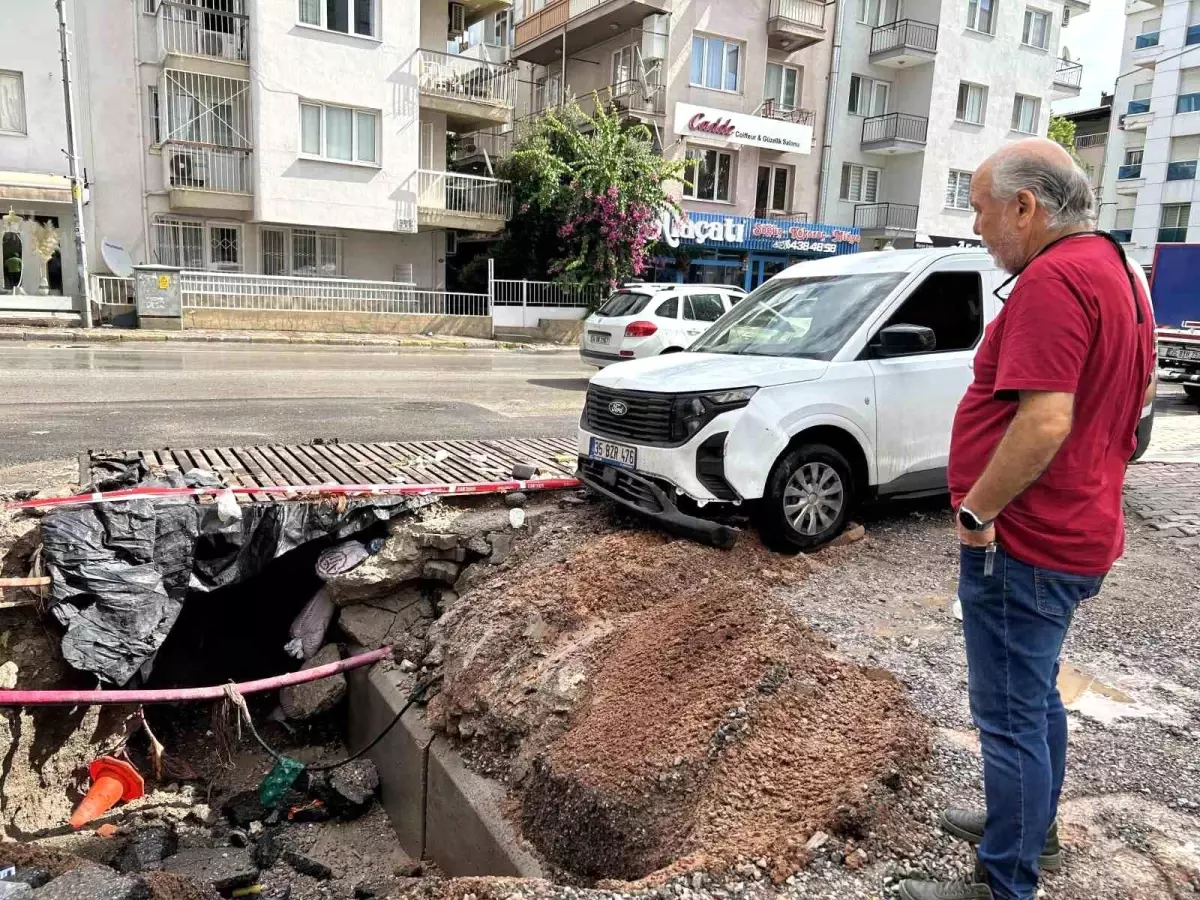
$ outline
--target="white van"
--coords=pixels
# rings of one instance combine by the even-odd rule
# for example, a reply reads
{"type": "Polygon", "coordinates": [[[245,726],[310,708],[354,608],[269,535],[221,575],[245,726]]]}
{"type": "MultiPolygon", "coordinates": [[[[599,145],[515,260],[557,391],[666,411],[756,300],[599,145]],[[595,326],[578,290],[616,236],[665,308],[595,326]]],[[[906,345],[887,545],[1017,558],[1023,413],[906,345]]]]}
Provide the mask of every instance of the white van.
{"type": "Polygon", "coordinates": [[[951,427],[956,408],[971,380],[974,352],[1001,303],[992,293],[1006,278],[983,249],[943,249],[861,253],[802,263],[785,270],[752,292],[684,353],[623,363],[592,376],[579,433],[580,476],[589,488],[634,509],[722,545],[732,540],[733,530],[699,514],[703,507],[754,502],[764,539],[781,549],[810,549],[838,535],[855,504],[868,496],[903,497],[945,492],[951,427]]]}

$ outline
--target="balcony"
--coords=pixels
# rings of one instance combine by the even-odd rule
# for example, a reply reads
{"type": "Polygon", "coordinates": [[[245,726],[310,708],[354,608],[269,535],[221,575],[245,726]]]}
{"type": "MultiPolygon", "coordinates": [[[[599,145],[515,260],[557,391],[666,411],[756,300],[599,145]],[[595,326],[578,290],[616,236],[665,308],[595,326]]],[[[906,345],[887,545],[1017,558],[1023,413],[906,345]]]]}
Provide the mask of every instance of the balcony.
{"type": "Polygon", "coordinates": [[[1160,243],[1184,243],[1187,239],[1188,227],[1174,227],[1170,228],[1164,227],[1158,229],[1157,240],[1160,243]]]}
{"type": "Polygon", "coordinates": [[[1128,244],[1132,242],[1132,229],[1113,229],[1108,233],[1119,243],[1124,244],[1128,244]]]}
{"type": "Polygon", "coordinates": [[[513,7],[513,0],[458,0],[465,9],[465,24],[469,25],[493,13],[513,7]]]}
{"type": "Polygon", "coordinates": [[[1176,112],[1180,114],[1200,111],[1200,92],[1194,93],[1182,94],[1177,97],[1176,112]]]}
{"type": "Polygon", "coordinates": [[[168,201],[171,209],[182,211],[221,211],[249,214],[253,208],[252,192],[253,188],[250,149],[216,146],[184,141],[167,141],[162,146],[164,181],[168,188],[168,201]]]}
{"type": "Polygon", "coordinates": [[[1182,181],[1195,180],[1197,171],[1197,161],[1178,161],[1169,163],[1167,167],[1166,181],[1182,181]]]}
{"type": "Polygon", "coordinates": [[[1150,110],[1150,99],[1135,99],[1128,102],[1126,113],[1122,115],[1119,121],[1119,127],[1127,131],[1145,131],[1155,116],[1150,110]]]}
{"type": "Polygon", "coordinates": [[[1079,96],[1081,89],[1081,84],[1083,68],[1081,64],[1064,59],[1058,59],[1052,81],[1051,95],[1058,98],[1079,96]]]}
{"type": "Polygon", "coordinates": [[[505,124],[511,119],[516,93],[517,71],[515,66],[423,49],[418,52],[420,106],[446,114],[448,129],[456,131],[467,130],[490,124],[505,124]]]}
{"type": "Polygon", "coordinates": [[[1142,163],[1135,163],[1120,166],[1117,173],[1116,193],[1124,195],[1136,195],[1145,184],[1145,180],[1142,175],[1142,163]]]}
{"type": "Polygon", "coordinates": [[[222,8],[215,9],[177,0],[162,0],[157,7],[156,18],[160,62],[172,67],[182,66],[216,75],[243,75],[249,62],[249,16],[245,14],[243,0],[220,0],[211,4],[222,8]]]}
{"type": "Polygon", "coordinates": [[[918,207],[914,205],[887,203],[875,203],[855,205],[853,224],[864,232],[876,232],[915,231],[917,226],[918,207]]]}
{"type": "Polygon", "coordinates": [[[1075,150],[1081,150],[1105,147],[1107,143],[1107,132],[1100,132],[1088,134],[1076,135],[1074,142],[1075,150]]]}
{"type": "Polygon", "coordinates": [[[418,169],[418,225],[433,228],[448,228],[480,232],[500,232],[511,213],[512,197],[510,182],[493,178],[458,173],[418,169]]]}
{"type": "Polygon", "coordinates": [[[1143,68],[1153,69],[1164,53],[1164,49],[1160,40],[1160,32],[1156,31],[1149,33],[1144,33],[1136,36],[1133,50],[1131,56],[1131,60],[1134,65],[1143,68]]]}
{"type": "Polygon", "coordinates": [[[1065,6],[1071,9],[1074,13],[1078,14],[1087,13],[1090,9],[1090,0],[1066,0],[1065,6]]]}
{"type": "Polygon", "coordinates": [[[928,119],[924,117],[899,113],[891,113],[868,118],[863,121],[861,148],[865,152],[893,155],[921,152],[925,149],[927,139],[928,119]]]}
{"type": "Polygon", "coordinates": [[[1200,44],[1200,24],[1196,24],[1188,27],[1185,33],[1185,46],[1200,44]]]}
{"type": "MultiPolygon", "coordinates": [[[[666,115],[666,94],[664,85],[648,83],[640,79],[630,79],[611,85],[608,91],[612,106],[632,119],[657,119],[666,115]]],[[[600,100],[605,100],[603,91],[600,100]]]]}
{"type": "Polygon", "coordinates": [[[768,44],[770,48],[792,52],[807,47],[825,38],[825,4],[819,0],[770,0],[768,13],[767,32],[768,44]]]}
{"type": "Polygon", "coordinates": [[[461,134],[453,148],[452,160],[457,169],[474,174],[490,174],[498,160],[507,155],[512,149],[515,137],[515,130],[500,131],[492,129],[461,134]]]}
{"type": "Polygon", "coordinates": [[[936,25],[909,19],[905,19],[871,29],[870,60],[874,64],[892,68],[909,68],[933,61],[937,50],[938,29],[936,25]]]}
{"type": "Polygon", "coordinates": [[[544,65],[560,59],[563,53],[568,56],[608,39],[619,33],[641,27],[643,19],[648,15],[670,10],[670,0],[554,0],[534,10],[529,9],[538,0],[524,0],[527,14],[516,24],[513,55],[517,59],[544,65]]]}
{"type": "Polygon", "coordinates": [[[815,122],[815,113],[810,110],[780,105],[773,100],[766,100],[756,112],[758,116],[769,119],[813,126],[815,122]]]}

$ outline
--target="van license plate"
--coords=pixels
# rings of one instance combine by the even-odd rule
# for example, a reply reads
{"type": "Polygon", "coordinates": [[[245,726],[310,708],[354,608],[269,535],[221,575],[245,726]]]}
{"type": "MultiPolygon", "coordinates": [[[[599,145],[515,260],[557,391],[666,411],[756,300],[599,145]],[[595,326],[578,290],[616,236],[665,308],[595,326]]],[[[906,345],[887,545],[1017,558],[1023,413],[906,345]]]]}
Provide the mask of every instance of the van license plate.
{"type": "Polygon", "coordinates": [[[1174,358],[1184,360],[1200,360],[1200,350],[1195,350],[1190,348],[1174,347],[1167,347],[1165,355],[1169,358],[1174,358]]]}
{"type": "Polygon", "coordinates": [[[590,331],[588,333],[589,339],[592,343],[600,345],[609,345],[611,337],[610,334],[602,332],[590,331]]]}
{"type": "Polygon", "coordinates": [[[592,438],[590,446],[590,457],[595,460],[605,462],[628,469],[636,469],[637,463],[637,448],[596,438],[592,438]]]}

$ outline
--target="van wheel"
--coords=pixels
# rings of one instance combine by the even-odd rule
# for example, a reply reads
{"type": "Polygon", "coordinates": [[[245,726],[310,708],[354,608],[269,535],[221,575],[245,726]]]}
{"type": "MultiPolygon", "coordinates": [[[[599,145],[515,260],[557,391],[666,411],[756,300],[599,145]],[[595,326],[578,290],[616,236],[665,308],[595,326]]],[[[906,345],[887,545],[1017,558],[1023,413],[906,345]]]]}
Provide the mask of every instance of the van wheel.
{"type": "Polygon", "coordinates": [[[679,347],[668,347],[660,352],[660,355],[665,355],[679,353],[683,352],[683,348],[679,347]]]}
{"type": "Polygon", "coordinates": [[[789,552],[809,550],[828,542],[841,532],[856,498],[851,466],[839,451],[825,444],[813,443],[802,445],[784,454],[776,464],[768,479],[760,513],[760,530],[765,543],[774,549],[789,552]]]}

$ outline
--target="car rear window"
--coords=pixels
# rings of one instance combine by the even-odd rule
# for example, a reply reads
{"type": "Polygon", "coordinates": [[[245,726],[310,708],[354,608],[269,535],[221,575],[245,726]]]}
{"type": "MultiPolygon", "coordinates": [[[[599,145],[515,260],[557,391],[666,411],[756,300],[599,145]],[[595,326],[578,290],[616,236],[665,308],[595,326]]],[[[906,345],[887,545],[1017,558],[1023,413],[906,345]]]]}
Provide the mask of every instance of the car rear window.
{"type": "Polygon", "coordinates": [[[643,310],[651,298],[648,294],[626,291],[619,291],[612,294],[597,311],[599,315],[607,317],[620,317],[638,314],[643,310]]]}

